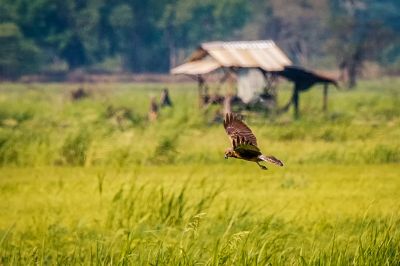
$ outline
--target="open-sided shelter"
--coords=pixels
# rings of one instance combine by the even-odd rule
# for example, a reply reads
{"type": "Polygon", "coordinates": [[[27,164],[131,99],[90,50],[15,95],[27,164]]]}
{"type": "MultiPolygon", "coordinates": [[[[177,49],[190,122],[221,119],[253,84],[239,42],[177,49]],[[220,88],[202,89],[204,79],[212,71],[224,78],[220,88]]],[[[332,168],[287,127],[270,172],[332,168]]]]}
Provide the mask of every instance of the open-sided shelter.
{"type": "Polygon", "coordinates": [[[202,43],[183,64],[171,69],[171,74],[183,74],[188,75],[197,79],[199,86],[199,94],[200,98],[204,97],[207,93],[207,88],[204,75],[220,69],[224,71],[225,75],[221,79],[221,83],[225,81],[232,73],[238,74],[243,69],[258,69],[264,78],[267,85],[270,84],[275,77],[281,76],[295,83],[294,92],[290,103],[293,103],[295,107],[295,114],[298,115],[298,96],[299,92],[306,90],[316,83],[323,83],[327,85],[324,87],[324,107],[326,110],[327,86],[330,83],[336,84],[335,80],[298,67],[294,67],[291,61],[283,51],[271,40],[264,40],[260,41],[215,42],[202,43]]]}

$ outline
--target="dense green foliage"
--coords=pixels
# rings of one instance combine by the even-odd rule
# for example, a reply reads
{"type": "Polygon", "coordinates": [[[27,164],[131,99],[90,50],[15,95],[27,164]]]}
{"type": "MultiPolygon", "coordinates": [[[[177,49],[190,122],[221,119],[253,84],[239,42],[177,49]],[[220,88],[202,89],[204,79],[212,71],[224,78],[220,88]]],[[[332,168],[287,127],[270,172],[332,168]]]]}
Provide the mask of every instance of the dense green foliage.
{"type": "MultiPolygon", "coordinates": [[[[400,180],[400,115],[399,78],[362,82],[358,91],[330,91],[330,111],[326,114],[321,113],[322,91],[317,88],[302,94],[302,119],[294,121],[289,114],[273,118],[245,112],[246,120],[257,136],[262,150],[283,160],[285,168],[270,166],[269,171],[261,171],[256,164],[233,159],[223,160],[224,151],[230,144],[220,123],[212,123],[215,108],[202,111],[197,109],[195,84],[169,84],[174,107],[162,109],[159,120],[149,123],[146,114],[151,96],[161,95],[161,84],[88,84],[89,97],[76,101],[71,100],[70,91],[77,87],[73,84],[0,84],[0,265],[56,264],[69,265],[86,264],[187,265],[201,264],[214,265],[397,265],[400,261],[400,180]]],[[[288,86],[283,85],[278,98],[283,104],[289,96],[288,86]]]]}
{"type": "Polygon", "coordinates": [[[248,15],[246,1],[242,0],[210,1],[178,1],[174,0],[156,1],[113,1],[91,0],[78,1],[72,0],[63,1],[43,0],[28,1],[22,0],[1,0],[0,23],[14,23],[23,33],[26,38],[35,42],[48,57],[48,63],[57,63],[57,59],[66,62],[69,69],[85,66],[93,66],[107,59],[120,60],[122,69],[138,72],[149,71],[158,72],[167,71],[169,67],[169,55],[173,49],[192,47],[202,40],[229,36],[234,28],[240,28],[244,23],[248,15]]]}
{"type": "Polygon", "coordinates": [[[115,1],[95,0],[0,0],[0,27],[12,27],[17,40],[1,41],[0,52],[0,75],[8,77],[18,76],[26,72],[53,71],[81,68],[96,71],[167,72],[171,66],[181,62],[186,55],[201,42],[216,40],[237,40],[272,39],[278,42],[296,63],[316,67],[331,67],[341,64],[351,68],[354,61],[356,65],[352,71],[359,71],[364,60],[374,60],[386,65],[398,65],[400,52],[398,32],[400,31],[399,19],[400,9],[398,0],[372,1],[368,0],[348,1],[326,0],[311,0],[284,2],[277,0],[218,0],[206,0],[202,1],[188,0],[119,0],[115,1]],[[21,52],[27,56],[14,57],[21,52]]]}
{"type": "Polygon", "coordinates": [[[10,78],[15,78],[23,74],[32,72],[32,70],[37,69],[40,65],[40,52],[38,48],[30,41],[24,38],[16,25],[12,23],[2,23],[0,26],[0,75],[6,76],[10,78]]]}

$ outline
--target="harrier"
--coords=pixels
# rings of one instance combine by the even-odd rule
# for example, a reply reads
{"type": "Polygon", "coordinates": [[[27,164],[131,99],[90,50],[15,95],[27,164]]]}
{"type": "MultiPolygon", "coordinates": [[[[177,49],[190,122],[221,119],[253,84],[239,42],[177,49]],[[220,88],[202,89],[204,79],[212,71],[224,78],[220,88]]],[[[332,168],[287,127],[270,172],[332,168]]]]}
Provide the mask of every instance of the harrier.
{"type": "Polygon", "coordinates": [[[257,146],[257,142],[256,138],[250,129],[237,115],[231,113],[227,113],[224,121],[224,126],[225,130],[229,137],[232,143],[232,148],[227,149],[225,153],[225,159],[228,159],[230,157],[241,159],[249,161],[256,162],[261,169],[266,170],[268,168],[260,164],[259,162],[263,161],[273,163],[280,166],[283,166],[283,162],[273,156],[266,156],[262,154],[260,150],[257,146]]]}

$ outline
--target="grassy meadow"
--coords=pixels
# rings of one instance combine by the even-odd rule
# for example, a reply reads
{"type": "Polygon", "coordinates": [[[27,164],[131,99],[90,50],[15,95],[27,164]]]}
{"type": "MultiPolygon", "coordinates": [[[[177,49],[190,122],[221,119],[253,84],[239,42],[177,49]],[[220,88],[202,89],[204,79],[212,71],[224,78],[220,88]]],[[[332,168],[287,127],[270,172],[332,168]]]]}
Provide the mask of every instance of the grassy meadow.
{"type": "MultiPolygon", "coordinates": [[[[151,95],[158,98],[166,84],[134,84],[122,83],[84,84],[90,96],[76,102],[71,100],[70,94],[79,84],[44,84],[0,83],[0,265],[88,265],[391,265],[399,265],[400,259],[400,77],[360,82],[359,88],[350,91],[331,89],[329,93],[329,113],[322,113],[322,87],[317,86],[300,96],[301,119],[293,120],[291,112],[276,117],[246,112],[245,119],[256,135],[261,149],[285,162],[285,168],[270,166],[268,171],[261,171],[256,164],[232,159],[224,160],[224,151],[230,145],[221,123],[214,123],[215,106],[201,111],[197,106],[197,93],[195,84],[168,84],[174,107],[162,109],[158,121],[148,122],[147,115],[151,95]]],[[[278,100],[282,106],[291,97],[289,84],[281,84],[278,100]]]]}

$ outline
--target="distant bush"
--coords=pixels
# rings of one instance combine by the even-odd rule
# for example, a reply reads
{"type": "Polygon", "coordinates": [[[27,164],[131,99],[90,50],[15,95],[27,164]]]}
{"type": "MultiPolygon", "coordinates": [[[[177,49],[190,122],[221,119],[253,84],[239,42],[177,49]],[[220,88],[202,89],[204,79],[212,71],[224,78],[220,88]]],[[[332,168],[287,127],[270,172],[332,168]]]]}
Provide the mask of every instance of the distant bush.
{"type": "Polygon", "coordinates": [[[4,134],[0,134],[0,164],[2,165],[11,164],[15,164],[18,160],[19,155],[15,144],[12,139],[11,134],[10,134],[2,133],[4,134]]]}
{"type": "Polygon", "coordinates": [[[177,152],[176,148],[178,139],[177,136],[166,136],[159,140],[159,142],[156,148],[153,153],[152,157],[150,158],[150,162],[153,163],[158,164],[162,164],[173,163],[175,160],[177,152]]]}
{"type": "Polygon", "coordinates": [[[3,121],[7,119],[12,119],[19,123],[26,121],[33,118],[35,113],[33,109],[28,106],[23,106],[23,107],[5,103],[2,103],[1,107],[0,108],[0,121],[3,121]]]}
{"type": "Polygon", "coordinates": [[[32,128],[28,126],[17,126],[19,127],[12,128],[0,129],[0,165],[28,166],[48,164],[52,159],[48,157],[51,152],[49,148],[49,138],[46,130],[32,130],[32,128]]]}
{"type": "Polygon", "coordinates": [[[0,26],[0,41],[1,45],[0,50],[0,77],[4,77],[14,79],[23,74],[37,72],[41,61],[41,53],[38,47],[31,41],[23,37],[17,25],[13,23],[2,23],[0,26]]]}
{"type": "Polygon", "coordinates": [[[365,161],[368,163],[396,163],[400,162],[400,147],[398,146],[393,146],[383,145],[381,144],[376,146],[373,150],[365,155],[365,161]]]}
{"type": "Polygon", "coordinates": [[[305,129],[304,129],[300,127],[291,127],[281,132],[283,133],[279,134],[278,139],[284,141],[301,140],[305,138],[306,136],[306,134],[305,129]]]}
{"type": "Polygon", "coordinates": [[[87,158],[87,154],[91,141],[89,133],[85,130],[81,130],[75,135],[70,135],[65,141],[61,149],[61,155],[63,159],[63,163],[74,166],[83,166],[85,163],[87,158]]]}
{"type": "Polygon", "coordinates": [[[128,128],[130,126],[142,126],[144,121],[144,118],[139,115],[130,108],[121,106],[117,107],[112,105],[108,105],[103,115],[104,118],[109,120],[115,124],[117,125],[120,130],[124,130],[128,128]]]}

